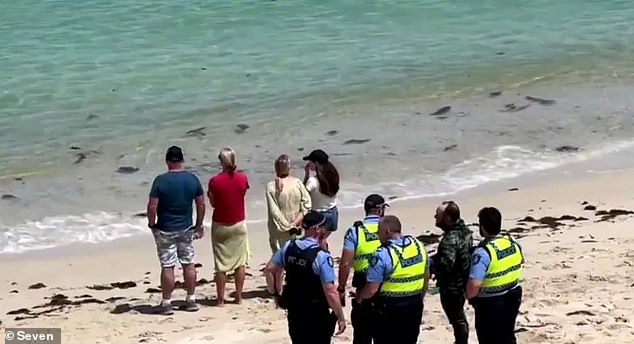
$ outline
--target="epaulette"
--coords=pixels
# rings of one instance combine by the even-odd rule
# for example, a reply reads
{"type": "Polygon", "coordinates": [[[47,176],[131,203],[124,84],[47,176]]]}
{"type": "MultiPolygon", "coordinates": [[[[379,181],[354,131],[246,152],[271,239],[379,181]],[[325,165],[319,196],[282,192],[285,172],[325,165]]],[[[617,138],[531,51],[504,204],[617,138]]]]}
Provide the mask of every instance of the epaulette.
{"type": "Polygon", "coordinates": [[[354,227],[356,228],[363,227],[363,221],[355,221],[353,224],[354,227]]]}

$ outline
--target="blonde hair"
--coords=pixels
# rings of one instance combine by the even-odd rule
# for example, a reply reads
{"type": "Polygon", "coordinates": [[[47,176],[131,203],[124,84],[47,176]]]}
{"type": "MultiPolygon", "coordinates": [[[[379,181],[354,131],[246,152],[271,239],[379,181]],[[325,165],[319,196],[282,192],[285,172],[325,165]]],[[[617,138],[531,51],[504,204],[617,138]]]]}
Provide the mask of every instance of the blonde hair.
{"type": "Polygon", "coordinates": [[[218,158],[223,168],[224,169],[232,173],[237,169],[236,160],[236,154],[235,152],[232,148],[228,147],[224,147],[220,152],[218,156],[218,158]]]}
{"type": "Polygon", "coordinates": [[[290,158],[285,154],[281,154],[275,161],[275,172],[278,177],[285,177],[289,175],[290,174],[291,164],[290,158]]]}

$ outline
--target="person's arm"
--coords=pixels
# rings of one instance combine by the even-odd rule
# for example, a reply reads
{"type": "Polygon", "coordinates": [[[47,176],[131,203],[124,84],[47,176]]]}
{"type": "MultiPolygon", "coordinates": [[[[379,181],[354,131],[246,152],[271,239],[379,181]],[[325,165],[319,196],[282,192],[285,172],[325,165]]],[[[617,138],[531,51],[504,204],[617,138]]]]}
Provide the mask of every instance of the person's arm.
{"type": "Polygon", "coordinates": [[[278,229],[282,231],[286,231],[290,229],[291,225],[285,218],[279,208],[275,194],[275,186],[268,183],[266,193],[266,198],[269,218],[270,216],[278,229]]]}
{"type": "Polygon", "coordinates": [[[213,191],[212,193],[213,178],[209,179],[207,195],[210,202],[210,206],[213,208],[215,208],[214,202],[213,191]]]}
{"type": "Polygon", "coordinates": [[[438,249],[435,265],[434,266],[436,274],[439,279],[447,276],[452,273],[454,265],[456,261],[456,241],[453,232],[448,232],[439,244],[438,249]]]}
{"type": "Polygon", "coordinates": [[[280,295],[281,291],[277,290],[275,276],[277,273],[283,270],[283,266],[276,264],[273,258],[266,264],[265,273],[267,286],[267,290],[271,295],[278,296],[280,295]]]}
{"type": "Polygon", "coordinates": [[[357,297],[357,302],[362,304],[363,300],[372,298],[379,290],[381,284],[388,273],[391,273],[388,268],[391,264],[391,258],[388,266],[384,260],[383,253],[385,252],[383,248],[380,248],[374,255],[370,261],[370,266],[368,269],[366,279],[367,282],[357,297]]]}
{"type": "Polygon", "coordinates": [[[306,180],[304,184],[305,184],[306,188],[309,193],[318,190],[319,186],[319,182],[316,177],[311,177],[309,176],[306,180]]]}
{"type": "Polygon", "coordinates": [[[345,293],[345,290],[349,276],[353,263],[354,255],[357,243],[356,232],[356,227],[352,227],[348,229],[344,238],[344,243],[341,257],[339,265],[338,284],[338,289],[339,293],[345,293]]]}
{"type": "Polygon", "coordinates": [[[424,299],[429,288],[430,274],[430,262],[428,259],[427,262],[424,274],[424,284],[422,298],[424,299]]]}
{"type": "Polygon", "coordinates": [[[343,333],[346,327],[345,320],[345,316],[335,284],[334,262],[332,258],[327,252],[320,251],[313,265],[313,271],[319,275],[322,283],[322,287],[330,308],[332,309],[338,320],[338,328],[337,335],[343,333]]]}
{"type": "Polygon", "coordinates": [[[158,178],[155,178],[151,187],[146,211],[148,223],[148,227],[152,229],[156,226],[157,214],[158,202],[159,204],[158,178]]]}
{"type": "Polygon", "coordinates": [[[300,211],[295,219],[294,218],[293,225],[295,226],[299,226],[305,214],[309,212],[312,206],[312,202],[308,191],[305,185],[298,180],[297,184],[300,191],[300,211]]]}
{"type": "Polygon", "coordinates": [[[466,288],[466,293],[465,295],[467,299],[471,299],[475,297],[479,294],[482,282],[486,274],[487,269],[490,264],[490,259],[489,255],[485,252],[483,248],[477,248],[474,252],[470,269],[469,278],[466,288]]]}
{"type": "Polygon", "coordinates": [[[197,188],[195,194],[196,214],[196,219],[195,226],[197,235],[200,239],[204,233],[203,228],[203,224],[205,213],[205,208],[204,191],[200,182],[196,177],[197,188]]]}

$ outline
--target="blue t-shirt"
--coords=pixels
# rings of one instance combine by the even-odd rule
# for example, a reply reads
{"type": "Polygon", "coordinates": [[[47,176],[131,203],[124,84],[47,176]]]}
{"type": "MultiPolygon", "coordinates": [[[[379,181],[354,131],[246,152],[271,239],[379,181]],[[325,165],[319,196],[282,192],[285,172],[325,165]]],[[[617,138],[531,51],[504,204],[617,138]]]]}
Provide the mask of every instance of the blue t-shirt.
{"type": "MultiPolygon", "coordinates": [[[[358,231],[362,229],[357,230],[353,225],[347,231],[344,238],[344,243],[343,250],[350,250],[355,251],[357,247],[358,243],[358,231]]],[[[363,223],[366,224],[378,224],[380,217],[376,215],[369,215],[364,218],[363,223]]]]}
{"type": "MultiPolygon", "coordinates": [[[[370,282],[381,283],[393,273],[394,267],[394,263],[392,262],[392,258],[388,248],[384,246],[381,246],[370,261],[370,266],[367,273],[367,281],[370,282]]],[[[411,241],[410,236],[403,236],[398,238],[390,239],[390,243],[402,246],[409,245],[411,241]]],[[[425,270],[420,273],[425,274],[429,269],[429,257],[426,262],[425,270]]],[[[421,250],[425,250],[424,246],[421,244],[421,250]]]]}
{"type": "MultiPolygon", "coordinates": [[[[477,247],[474,251],[472,257],[469,278],[472,279],[482,281],[484,280],[486,273],[491,262],[490,256],[486,249],[482,247],[477,247]]],[[[495,293],[488,293],[480,291],[477,297],[489,297],[503,295],[508,291],[499,292],[495,293]]]]}
{"type": "Polygon", "coordinates": [[[153,182],[150,193],[150,198],[158,198],[157,220],[157,226],[161,231],[170,232],[176,232],[190,229],[193,225],[193,209],[192,205],[195,198],[203,195],[203,188],[198,178],[189,172],[185,171],[180,171],[176,172],[167,172],[156,177],[153,182]]]}
{"type": "MultiPolygon", "coordinates": [[[[335,280],[334,263],[333,259],[328,252],[321,250],[318,253],[312,265],[313,272],[320,277],[320,279],[323,284],[330,283],[334,283],[335,280]]],[[[288,247],[292,240],[289,240],[284,244],[282,248],[273,255],[272,260],[275,265],[285,267],[285,255],[288,247]]],[[[320,246],[317,240],[313,238],[301,238],[294,241],[301,250],[305,250],[305,249],[320,246]]]]}

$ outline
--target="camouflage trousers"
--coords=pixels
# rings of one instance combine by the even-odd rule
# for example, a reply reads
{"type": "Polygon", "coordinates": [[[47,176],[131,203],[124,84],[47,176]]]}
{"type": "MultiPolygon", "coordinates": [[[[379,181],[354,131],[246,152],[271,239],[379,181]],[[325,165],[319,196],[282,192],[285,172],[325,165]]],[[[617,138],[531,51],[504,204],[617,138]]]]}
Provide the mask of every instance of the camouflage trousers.
{"type": "Polygon", "coordinates": [[[156,230],[154,232],[154,236],[157,248],[157,251],[160,262],[162,268],[174,267],[178,261],[183,265],[194,263],[195,252],[193,243],[194,229],[192,228],[187,230],[175,232],[167,232],[156,230]]]}

